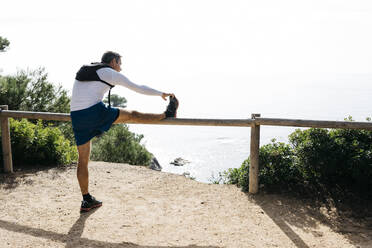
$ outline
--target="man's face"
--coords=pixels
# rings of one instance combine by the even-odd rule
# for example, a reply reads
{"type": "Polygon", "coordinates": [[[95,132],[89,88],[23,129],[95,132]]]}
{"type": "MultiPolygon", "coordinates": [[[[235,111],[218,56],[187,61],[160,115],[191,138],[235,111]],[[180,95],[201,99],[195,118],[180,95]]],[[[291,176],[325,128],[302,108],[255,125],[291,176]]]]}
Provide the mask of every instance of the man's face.
{"type": "Polygon", "coordinates": [[[121,59],[118,59],[118,63],[115,58],[111,61],[111,62],[110,64],[112,68],[118,72],[122,71],[121,70],[121,59]]]}

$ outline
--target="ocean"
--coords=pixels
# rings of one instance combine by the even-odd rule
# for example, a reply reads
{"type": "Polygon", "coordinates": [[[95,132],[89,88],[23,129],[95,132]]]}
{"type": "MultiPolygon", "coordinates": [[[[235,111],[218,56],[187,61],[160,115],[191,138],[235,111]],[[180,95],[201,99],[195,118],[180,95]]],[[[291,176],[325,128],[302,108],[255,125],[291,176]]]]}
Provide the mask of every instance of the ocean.
{"type": "MultiPolygon", "coordinates": [[[[240,167],[243,161],[249,157],[250,145],[250,127],[214,127],[192,126],[138,125],[130,124],[130,131],[144,135],[142,142],[145,147],[155,155],[165,172],[180,174],[187,173],[196,180],[201,182],[210,183],[219,173],[229,169],[240,167]],[[182,166],[174,166],[171,162],[180,157],[190,162],[182,166]]],[[[363,121],[372,114],[371,100],[372,92],[372,75],[350,75],[349,76],[330,80],[319,79],[300,84],[281,82],[281,86],[271,89],[256,89],[256,91],[267,96],[263,102],[251,103],[249,96],[240,104],[241,114],[235,114],[234,118],[248,118],[251,113],[261,113],[262,117],[324,120],[342,120],[351,115],[355,121],[363,121]]],[[[296,127],[283,127],[261,126],[260,145],[268,144],[273,139],[282,142],[288,142],[288,135],[294,131],[296,127]]],[[[223,113],[219,109],[204,118],[232,118],[229,112],[223,113]]],[[[180,111],[177,117],[183,117],[180,111]]]]}

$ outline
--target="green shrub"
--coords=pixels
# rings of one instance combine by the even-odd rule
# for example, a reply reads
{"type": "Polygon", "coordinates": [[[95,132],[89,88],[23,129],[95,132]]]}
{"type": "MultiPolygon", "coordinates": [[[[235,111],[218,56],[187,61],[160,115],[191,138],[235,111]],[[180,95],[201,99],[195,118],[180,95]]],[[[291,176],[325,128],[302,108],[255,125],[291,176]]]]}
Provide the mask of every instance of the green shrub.
{"type": "MultiPolygon", "coordinates": [[[[59,128],[48,127],[44,127],[40,120],[36,125],[24,119],[20,120],[20,121],[10,118],[10,128],[12,156],[14,166],[37,165],[62,165],[71,163],[77,159],[77,152],[75,147],[71,146],[69,141],[65,139],[59,128]]],[[[1,160],[2,158],[2,150],[1,152],[1,160]]]]}
{"type": "MultiPolygon", "coordinates": [[[[259,160],[260,168],[259,175],[260,183],[269,186],[275,186],[283,184],[293,184],[297,181],[299,177],[298,173],[296,169],[293,165],[293,154],[292,150],[289,145],[283,143],[277,142],[276,143],[274,139],[271,144],[268,144],[260,148],[259,153],[259,160]]],[[[241,186],[244,191],[248,191],[249,183],[249,174],[250,160],[249,158],[243,162],[240,168],[236,168],[230,169],[225,173],[226,181],[230,184],[237,184],[240,188],[241,186]]]]}
{"type": "Polygon", "coordinates": [[[92,142],[93,144],[92,152],[91,156],[92,160],[96,160],[110,162],[124,163],[128,163],[134,165],[149,165],[152,157],[152,154],[147,151],[140,143],[143,137],[143,135],[134,134],[128,130],[128,126],[123,124],[119,124],[111,127],[110,130],[100,137],[94,138],[92,142]]]}
{"type": "Polygon", "coordinates": [[[51,126],[59,128],[62,133],[66,139],[70,141],[70,144],[76,146],[76,142],[75,140],[73,131],[71,122],[53,121],[53,123],[49,123],[51,126]]]}
{"type": "Polygon", "coordinates": [[[295,166],[299,171],[304,179],[314,184],[322,184],[331,187],[338,187],[346,190],[359,191],[363,191],[372,185],[370,178],[372,175],[372,132],[363,130],[339,129],[333,129],[329,130],[321,129],[309,129],[304,131],[297,130],[289,136],[289,140],[292,145],[295,156],[295,166]]]}
{"type": "Polygon", "coordinates": [[[225,177],[225,180],[221,180],[219,181],[224,181],[228,183],[229,184],[235,184],[239,187],[242,187],[243,191],[248,191],[249,183],[249,170],[250,160],[249,158],[243,162],[240,168],[231,168],[226,171],[225,172],[220,174],[223,177],[225,177]]]}
{"type": "MultiPolygon", "coordinates": [[[[262,146],[259,151],[259,161],[260,165],[259,176],[259,181],[264,187],[268,188],[301,190],[305,188],[320,191],[337,191],[341,194],[349,194],[358,195],[365,198],[372,197],[372,193],[368,190],[372,187],[372,132],[363,130],[337,129],[321,129],[311,128],[306,130],[297,130],[289,136],[289,144],[286,144],[274,141],[270,144],[262,146]]],[[[248,190],[249,182],[249,170],[250,162],[248,158],[240,168],[230,169],[225,172],[225,178],[228,183],[236,184],[244,190],[248,190]]]]}
{"type": "Polygon", "coordinates": [[[327,129],[316,129],[312,128],[305,131],[297,130],[289,136],[289,140],[293,148],[295,166],[299,171],[305,180],[314,181],[321,181],[328,177],[332,171],[334,172],[337,166],[337,158],[341,155],[339,150],[327,129]]]}

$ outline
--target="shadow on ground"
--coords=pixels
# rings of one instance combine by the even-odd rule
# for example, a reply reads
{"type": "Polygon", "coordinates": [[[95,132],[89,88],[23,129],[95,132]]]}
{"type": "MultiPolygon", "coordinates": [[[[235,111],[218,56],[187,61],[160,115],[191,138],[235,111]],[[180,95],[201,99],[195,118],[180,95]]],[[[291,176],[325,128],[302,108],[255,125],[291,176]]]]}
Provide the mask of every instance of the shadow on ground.
{"type": "Polygon", "coordinates": [[[311,232],[313,236],[321,238],[323,234],[314,230],[321,223],[327,226],[336,232],[341,234],[354,245],[358,245],[358,247],[371,247],[372,243],[372,220],[371,216],[366,216],[357,219],[347,215],[338,213],[335,209],[328,209],[315,204],[311,199],[307,201],[285,195],[260,193],[256,195],[251,195],[247,194],[247,197],[261,207],[263,211],[262,214],[265,214],[270,217],[273,221],[292,242],[297,248],[306,248],[311,247],[303,241],[301,238],[292,228],[293,226],[301,229],[307,232],[311,232]]]}
{"type": "Polygon", "coordinates": [[[132,243],[125,242],[119,243],[113,243],[96,240],[86,239],[88,238],[82,238],[82,233],[83,233],[86,220],[96,211],[96,209],[91,211],[88,213],[84,213],[80,215],[80,216],[71,228],[67,234],[63,234],[54,232],[32,227],[22,225],[7,221],[0,220],[0,228],[10,231],[29,235],[40,238],[47,239],[60,242],[66,244],[65,248],[86,247],[100,247],[123,248],[163,248],[161,247],[168,248],[220,248],[216,246],[200,246],[196,245],[182,246],[143,246],[132,243]]]}

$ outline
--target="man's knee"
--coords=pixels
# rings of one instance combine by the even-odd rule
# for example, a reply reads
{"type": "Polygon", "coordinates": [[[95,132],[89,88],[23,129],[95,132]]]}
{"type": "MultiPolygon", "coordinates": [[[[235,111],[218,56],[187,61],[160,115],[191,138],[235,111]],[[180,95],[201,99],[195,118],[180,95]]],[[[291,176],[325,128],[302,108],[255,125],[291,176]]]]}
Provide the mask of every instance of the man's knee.
{"type": "Polygon", "coordinates": [[[89,161],[89,156],[88,158],[86,157],[79,157],[78,160],[78,166],[82,166],[86,167],[88,165],[89,161]]]}
{"type": "Polygon", "coordinates": [[[137,111],[133,110],[134,111],[130,111],[130,115],[132,120],[141,120],[143,116],[143,114],[137,111]]]}
{"type": "Polygon", "coordinates": [[[118,118],[114,121],[114,124],[121,123],[123,123],[127,121],[131,121],[132,117],[132,111],[130,111],[123,109],[119,108],[119,114],[118,118]]]}

